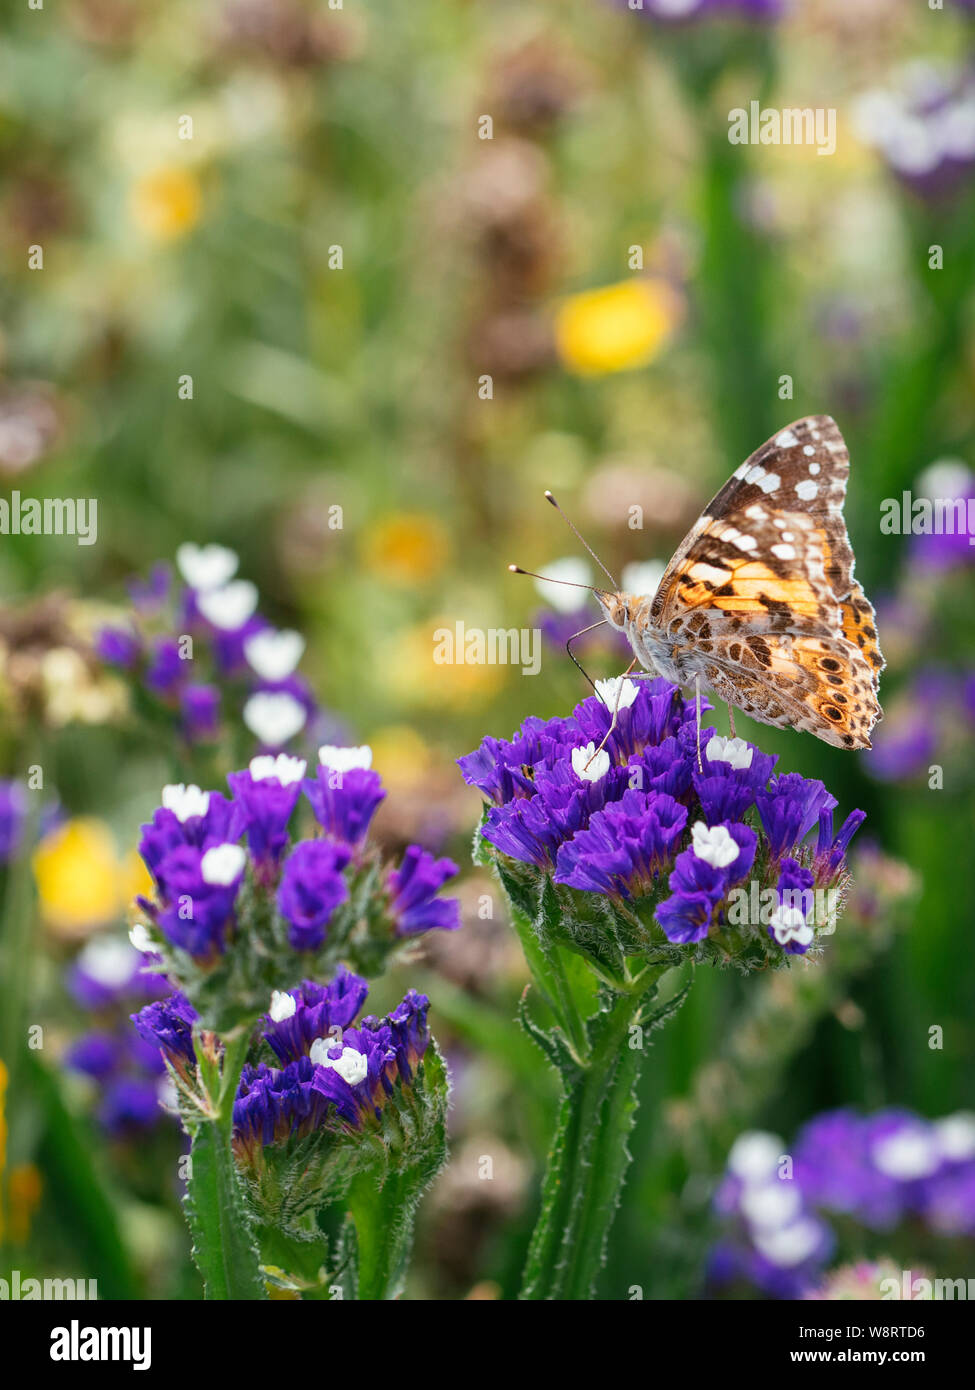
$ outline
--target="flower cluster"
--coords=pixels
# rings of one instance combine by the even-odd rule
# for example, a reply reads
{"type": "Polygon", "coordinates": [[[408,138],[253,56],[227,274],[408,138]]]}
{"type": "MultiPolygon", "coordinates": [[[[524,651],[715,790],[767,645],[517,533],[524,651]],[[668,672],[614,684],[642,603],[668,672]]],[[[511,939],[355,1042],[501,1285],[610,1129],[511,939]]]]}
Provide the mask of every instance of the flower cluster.
{"type": "Polygon", "coordinates": [[[510,741],[486,738],[478,750],[459,760],[465,780],[480,790],[489,803],[480,833],[497,854],[577,895],[565,901],[570,919],[591,894],[607,899],[621,924],[639,922],[647,930],[631,954],[665,941],[677,946],[709,942],[723,959],[758,945],[760,955],[806,953],[824,924],[816,896],[845,882],[845,851],[864,814],[852,811],[837,834],[832,831],[836,800],[819,780],[773,772],[777,759],[741,739],[721,737],[709,726],[697,734],[695,705],[667,681],[598,682],[597,695],[581,702],[569,718],[529,719],[510,741]],[[730,909],[748,896],[753,886],[765,910],[759,922],[730,909]]]}
{"type": "Polygon", "coordinates": [[[856,114],[861,139],[876,147],[894,174],[922,197],[938,197],[950,192],[969,180],[975,167],[975,81],[967,68],[954,71],[916,62],[903,71],[894,87],[869,92],[860,99],[856,114]]]}
{"type": "Polygon", "coordinates": [[[709,1279],[717,1286],[743,1281],[774,1297],[797,1298],[816,1288],[838,1241],[826,1217],[842,1217],[872,1231],[890,1232],[905,1219],[919,1220],[934,1236],[969,1237],[975,1232],[975,1114],[959,1113],[932,1123],[906,1110],[892,1109],[865,1116],[845,1109],[820,1114],[800,1132],[791,1155],[777,1136],[756,1132],[741,1135],[733,1147],[715,1201],[732,1232],[712,1253],[709,1279]]]}
{"type": "Polygon", "coordinates": [[[127,1138],[155,1126],[163,1115],[159,1102],[168,1098],[169,1086],[157,1048],[134,1036],[124,1020],[129,1009],[143,1001],[157,999],[166,989],[159,976],[146,969],[144,957],[127,942],[110,936],[97,936],[87,943],[69,968],[66,985],[76,1002],[91,1015],[93,1028],[76,1038],[62,1057],[64,1067],[92,1081],[97,1093],[95,1116],[102,1128],[114,1138],[127,1138]]]}
{"type": "Polygon", "coordinates": [[[135,686],[140,705],[176,717],[182,737],[189,744],[216,744],[221,737],[224,720],[242,705],[243,723],[264,749],[279,750],[305,732],[320,740],[333,734],[297,668],[304,650],[304,639],[295,631],[277,630],[257,611],[258,593],[252,582],[235,577],[239,560],[234,552],[222,546],[185,543],[177,550],[176,565],[184,584],[177,584],[168,566],[156,565],[147,580],[130,582],[131,614],[123,624],[104,627],[97,638],[97,652],[104,662],[127,673],[135,686]]]}
{"type": "Polygon", "coordinates": [[[154,884],[154,898],[138,900],[147,918],[141,944],[162,953],[168,972],[202,1011],[201,998],[226,993],[249,1005],[295,978],[295,952],[318,974],[329,975],[339,960],[350,959],[369,971],[379,970],[389,954],[405,941],[431,929],[452,930],[460,924],[459,902],[435,896],[458,871],[454,863],[411,845],[397,867],[384,864],[367,842],[371,821],[385,794],[367,747],[350,749],[328,745],[321,747],[315,777],[306,777],[306,762],[285,754],[256,756],[245,770],[228,775],[229,795],[182,784],[164,787],[161,806],[142,830],[140,852],[154,884]],[[312,838],[293,838],[292,827],[299,817],[299,803],[310,809],[315,827],[312,838]]]}

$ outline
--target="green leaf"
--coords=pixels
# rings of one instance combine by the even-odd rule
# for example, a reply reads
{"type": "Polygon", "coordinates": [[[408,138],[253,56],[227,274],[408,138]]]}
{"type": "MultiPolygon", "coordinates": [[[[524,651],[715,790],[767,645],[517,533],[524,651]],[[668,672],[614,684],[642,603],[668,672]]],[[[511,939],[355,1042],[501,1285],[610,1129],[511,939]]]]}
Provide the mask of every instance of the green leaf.
{"type": "Polygon", "coordinates": [[[193,1237],[193,1258],[204,1280],[206,1298],[213,1299],[259,1300],[267,1296],[260,1271],[258,1249],[244,1202],[228,1138],[215,1121],[204,1121],[197,1127],[192,1144],[192,1167],[184,1207],[193,1237]]]}

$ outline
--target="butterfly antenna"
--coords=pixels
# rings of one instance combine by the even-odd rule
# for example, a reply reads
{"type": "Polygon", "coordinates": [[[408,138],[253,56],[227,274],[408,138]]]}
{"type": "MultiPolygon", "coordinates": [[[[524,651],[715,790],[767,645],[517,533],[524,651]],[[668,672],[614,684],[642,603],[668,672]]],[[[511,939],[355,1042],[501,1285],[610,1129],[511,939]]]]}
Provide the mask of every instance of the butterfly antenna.
{"type": "Polygon", "coordinates": [[[535,578],[544,582],[580,588],[592,593],[599,594],[605,592],[594,586],[574,582],[551,578],[534,572],[528,571],[514,564],[507,566],[509,572],[535,578]]]}
{"type": "Polygon", "coordinates": [[[574,524],[560,506],[551,491],[546,490],[544,494],[546,498],[559,513],[581,543],[599,567],[607,576],[613,585],[614,592],[618,592],[620,586],[616,580],[574,524]]]}
{"type": "Polygon", "coordinates": [[[607,620],[603,619],[571,635],[566,642],[566,653],[589,684],[598,698],[598,690],[593,680],[572,651],[572,643],[580,637],[605,624],[607,620]]]}

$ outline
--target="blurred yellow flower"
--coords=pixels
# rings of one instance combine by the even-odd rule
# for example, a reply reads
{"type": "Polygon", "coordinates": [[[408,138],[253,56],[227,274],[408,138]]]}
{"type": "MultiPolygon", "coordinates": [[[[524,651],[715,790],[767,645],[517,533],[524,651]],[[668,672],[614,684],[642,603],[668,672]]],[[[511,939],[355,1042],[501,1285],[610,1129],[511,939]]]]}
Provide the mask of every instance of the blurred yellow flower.
{"type": "Polygon", "coordinates": [[[582,375],[599,375],[643,366],[655,357],[680,323],[683,312],[683,301],[678,291],[667,281],[657,278],[634,278],[613,285],[575,295],[563,301],[556,312],[555,333],[558,355],[569,370],[582,375]]]}
{"type": "Polygon", "coordinates": [[[388,663],[389,683],[393,695],[414,705],[426,708],[459,710],[482,705],[505,684],[508,668],[502,665],[464,660],[464,652],[459,653],[457,662],[439,663],[435,660],[436,632],[446,628],[453,631],[453,619],[436,618],[403,632],[393,639],[393,649],[388,663]]]}
{"type": "Polygon", "coordinates": [[[438,574],[447,560],[449,547],[446,531],[437,518],[428,514],[404,512],[381,520],[368,527],[363,542],[363,558],[367,567],[383,579],[395,582],[424,582],[438,574]]]}
{"type": "Polygon", "coordinates": [[[23,1163],[11,1168],[8,1181],[9,1218],[7,1226],[8,1238],[15,1244],[26,1244],[30,1234],[31,1221],[40,1203],[43,1189],[42,1179],[39,1171],[33,1163],[23,1163]]]}
{"type": "Polygon", "coordinates": [[[369,741],[373,751],[373,765],[380,773],[390,793],[394,795],[419,783],[428,775],[432,764],[431,752],[426,742],[416,730],[406,725],[395,725],[382,728],[371,735],[369,741]]]}
{"type": "Polygon", "coordinates": [[[76,818],[59,827],[44,839],[35,853],[32,862],[44,921],[50,928],[63,935],[77,935],[110,922],[124,912],[134,890],[140,891],[145,881],[136,874],[132,854],[120,857],[114,837],[106,824],[94,818],[76,818]]]}
{"type": "Polygon", "coordinates": [[[190,170],[170,166],[158,169],[138,180],[133,187],[131,205],[133,218],[142,231],[154,239],[168,241],[183,236],[197,224],[200,218],[202,205],[202,193],[199,179],[190,170]]]}

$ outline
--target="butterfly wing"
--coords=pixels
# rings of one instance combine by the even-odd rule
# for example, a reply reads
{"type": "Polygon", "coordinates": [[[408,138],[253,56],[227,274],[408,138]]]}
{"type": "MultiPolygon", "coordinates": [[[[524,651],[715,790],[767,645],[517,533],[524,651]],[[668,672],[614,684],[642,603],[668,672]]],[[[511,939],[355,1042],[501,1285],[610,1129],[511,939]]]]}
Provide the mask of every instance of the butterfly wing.
{"type": "Polygon", "coordinates": [[[662,639],[692,651],[708,685],[720,696],[764,723],[801,728],[842,747],[869,747],[869,731],[881,714],[876,692],[883,659],[879,649],[873,610],[854,577],[854,560],[842,512],[849,469],[849,455],[837,425],[828,415],[802,418],[774,436],[751,455],[711,501],[668,565],[652,603],[648,621],[662,639]]]}

